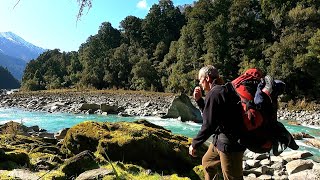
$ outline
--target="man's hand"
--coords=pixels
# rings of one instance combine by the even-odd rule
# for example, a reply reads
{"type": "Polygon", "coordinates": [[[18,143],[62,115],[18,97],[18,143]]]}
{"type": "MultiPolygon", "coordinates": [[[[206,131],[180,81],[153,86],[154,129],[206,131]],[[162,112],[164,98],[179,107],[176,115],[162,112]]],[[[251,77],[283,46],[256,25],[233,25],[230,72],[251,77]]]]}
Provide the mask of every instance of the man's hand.
{"type": "Polygon", "coordinates": [[[196,148],[195,150],[191,144],[189,147],[189,154],[194,157],[198,157],[194,154],[196,154],[196,148]]]}
{"type": "Polygon", "coordinates": [[[201,89],[198,85],[197,87],[195,87],[193,94],[193,99],[194,97],[195,101],[198,101],[201,97],[202,99],[202,94],[201,89]]]}

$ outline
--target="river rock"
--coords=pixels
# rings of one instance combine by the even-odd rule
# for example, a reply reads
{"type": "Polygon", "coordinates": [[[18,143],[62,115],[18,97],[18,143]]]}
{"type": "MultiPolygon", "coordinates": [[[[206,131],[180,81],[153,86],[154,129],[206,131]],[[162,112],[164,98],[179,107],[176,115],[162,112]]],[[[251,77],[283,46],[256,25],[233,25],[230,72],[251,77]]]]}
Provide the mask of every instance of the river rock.
{"type": "Polygon", "coordinates": [[[283,152],[280,156],[285,160],[288,162],[294,160],[306,158],[313,156],[310,152],[306,151],[286,151],[288,152],[283,152]]]}
{"type": "Polygon", "coordinates": [[[246,163],[247,164],[251,167],[254,167],[255,168],[260,166],[260,161],[258,160],[247,160],[246,163]]]}
{"type": "Polygon", "coordinates": [[[116,114],[118,111],[118,106],[114,105],[105,104],[101,104],[100,107],[100,108],[102,112],[106,112],[112,114],[116,114]]]}
{"type": "Polygon", "coordinates": [[[302,132],[298,133],[293,133],[292,136],[293,136],[295,140],[302,140],[304,138],[314,138],[314,137],[306,133],[302,132]]]}
{"type": "Polygon", "coordinates": [[[318,139],[309,139],[305,140],[305,143],[312,146],[317,148],[320,149],[320,140],[318,139]]]}
{"type": "Polygon", "coordinates": [[[35,180],[40,178],[40,177],[31,172],[31,171],[23,169],[15,169],[9,173],[8,172],[8,176],[13,178],[16,179],[31,180],[35,180]]]}
{"type": "Polygon", "coordinates": [[[272,176],[272,180],[288,180],[288,178],[289,180],[288,175],[282,175],[280,176],[272,176]]]}
{"type": "Polygon", "coordinates": [[[299,160],[294,160],[286,164],[286,168],[289,175],[302,171],[309,169],[312,169],[313,165],[313,162],[310,160],[305,160],[297,159],[299,160]]]}
{"type": "Polygon", "coordinates": [[[310,170],[306,170],[292,174],[289,176],[289,180],[320,180],[320,171],[312,169],[310,170]]]}
{"type": "Polygon", "coordinates": [[[247,150],[246,150],[244,154],[245,156],[251,159],[260,160],[265,159],[269,157],[269,154],[267,153],[255,153],[251,151],[247,150]]]}
{"type": "Polygon", "coordinates": [[[81,104],[79,109],[82,110],[86,111],[90,110],[95,111],[99,109],[100,109],[100,105],[98,104],[93,103],[93,104],[88,103],[85,103],[81,104]]]}
{"type": "Polygon", "coordinates": [[[84,172],[79,175],[76,179],[77,180],[91,180],[102,179],[104,176],[109,175],[113,175],[114,173],[114,171],[109,169],[103,168],[97,168],[99,169],[94,169],[87,171],[84,172]]]}
{"type": "Polygon", "coordinates": [[[200,110],[195,107],[191,102],[190,98],[185,94],[181,94],[181,95],[176,96],[173,100],[169,108],[167,114],[163,117],[166,118],[176,118],[180,117],[182,122],[189,121],[193,121],[198,123],[202,122],[202,119],[200,110]]]}
{"type": "Polygon", "coordinates": [[[55,139],[60,140],[64,138],[66,136],[67,132],[70,128],[65,128],[61,130],[56,134],[54,134],[55,139]]]}
{"type": "Polygon", "coordinates": [[[271,180],[272,178],[272,176],[270,175],[266,175],[264,174],[258,177],[258,179],[259,179],[262,180],[260,179],[265,180],[271,180]]]}

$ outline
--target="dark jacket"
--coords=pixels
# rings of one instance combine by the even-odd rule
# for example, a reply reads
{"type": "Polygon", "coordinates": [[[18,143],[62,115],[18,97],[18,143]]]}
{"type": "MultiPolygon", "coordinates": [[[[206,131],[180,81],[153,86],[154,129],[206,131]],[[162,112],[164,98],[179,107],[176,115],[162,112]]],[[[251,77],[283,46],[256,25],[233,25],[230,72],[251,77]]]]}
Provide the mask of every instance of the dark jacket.
{"type": "Polygon", "coordinates": [[[201,97],[197,102],[197,103],[201,111],[202,111],[203,123],[200,130],[197,135],[192,142],[192,146],[195,148],[199,147],[202,144],[213,134],[213,143],[220,151],[225,152],[235,152],[244,151],[246,148],[237,143],[236,136],[237,130],[241,124],[242,116],[241,105],[237,103],[239,97],[234,94],[236,93],[231,93],[227,86],[215,85],[207,94],[204,101],[201,97]]]}

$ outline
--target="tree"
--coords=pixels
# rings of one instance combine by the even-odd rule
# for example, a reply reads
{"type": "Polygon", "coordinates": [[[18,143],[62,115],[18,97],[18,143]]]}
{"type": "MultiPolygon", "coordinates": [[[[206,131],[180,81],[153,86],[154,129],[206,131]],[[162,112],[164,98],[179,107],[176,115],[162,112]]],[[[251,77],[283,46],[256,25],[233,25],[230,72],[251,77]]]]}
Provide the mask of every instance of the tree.
{"type": "Polygon", "coordinates": [[[83,68],[83,76],[81,77],[80,84],[83,86],[87,86],[96,88],[101,89],[107,86],[105,82],[105,78],[106,72],[105,67],[108,66],[110,54],[113,52],[113,49],[119,47],[121,40],[121,36],[119,30],[113,28],[109,22],[105,22],[101,24],[97,35],[91,36],[87,39],[87,42],[81,45],[79,51],[79,58],[83,68]]]}
{"type": "Polygon", "coordinates": [[[126,89],[130,87],[129,82],[130,78],[130,74],[132,67],[131,63],[129,62],[128,45],[126,44],[122,44],[122,45],[114,50],[113,55],[109,60],[108,66],[105,74],[104,80],[112,86],[114,87],[121,88],[126,88],[126,89]]]}
{"type": "Polygon", "coordinates": [[[120,22],[120,29],[125,42],[130,45],[132,45],[141,46],[142,36],[142,19],[138,18],[134,16],[127,16],[125,19],[120,22]]]}
{"type": "Polygon", "coordinates": [[[140,60],[137,64],[135,64],[131,72],[133,77],[132,80],[132,82],[131,89],[140,90],[149,90],[156,91],[159,84],[157,73],[155,69],[152,65],[152,63],[148,60],[146,56],[140,60]]]}
{"type": "Polygon", "coordinates": [[[1,66],[0,67],[0,78],[1,76],[0,85],[0,89],[15,89],[20,87],[20,83],[17,79],[16,80],[13,76],[8,70],[8,69],[1,66]]]}
{"type": "Polygon", "coordinates": [[[180,28],[185,24],[185,20],[179,9],[174,7],[171,0],[159,0],[159,4],[155,4],[151,7],[142,24],[143,32],[143,40],[144,38],[143,47],[148,48],[151,53],[156,47],[159,42],[164,42],[168,47],[170,44],[170,42],[178,39],[180,35],[180,28]]]}

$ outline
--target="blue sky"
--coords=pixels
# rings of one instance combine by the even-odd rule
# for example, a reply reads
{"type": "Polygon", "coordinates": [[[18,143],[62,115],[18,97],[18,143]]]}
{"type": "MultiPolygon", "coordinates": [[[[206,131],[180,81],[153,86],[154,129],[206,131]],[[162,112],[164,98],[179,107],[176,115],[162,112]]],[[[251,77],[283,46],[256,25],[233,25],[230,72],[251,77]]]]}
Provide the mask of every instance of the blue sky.
{"type": "MultiPolygon", "coordinates": [[[[15,6],[18,0],[0,0],[0,32],[5,32],[10,31],[18,35],[35,45],[48,49],[58,48],[63,51],[77,51],[81,43],[85,42],[89,36],[97,34],[99,27],[102,22],[110,22],[114,28],[119,28],[119,22],[129,15],[133,15],[141,18],[145,17],[149,9],[153,4],[158,3],[158,0],[92,0],[93,7],[89,10],[85,10],[81,20],[77,22],[76,18],[79,8],[77,0],[22,0],[15,6]]],[[[194,0],[172,0],[175,6],[183,4],[192,4],[194,0]]]]}

